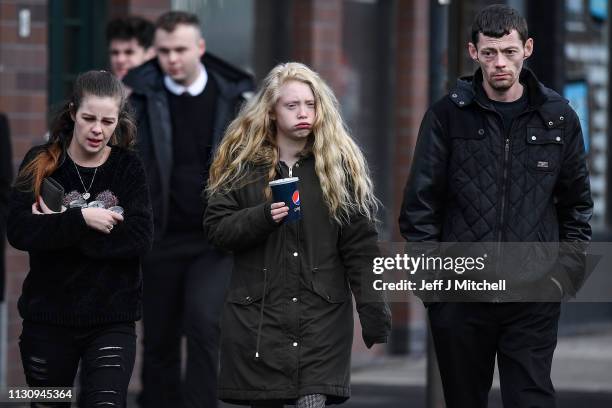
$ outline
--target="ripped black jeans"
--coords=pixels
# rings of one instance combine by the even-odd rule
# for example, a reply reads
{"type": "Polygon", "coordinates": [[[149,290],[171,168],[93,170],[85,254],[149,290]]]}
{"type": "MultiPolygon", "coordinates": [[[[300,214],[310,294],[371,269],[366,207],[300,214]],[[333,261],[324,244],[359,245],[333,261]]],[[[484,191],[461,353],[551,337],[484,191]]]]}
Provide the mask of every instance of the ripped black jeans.
{"type": "MultiPolygon", "coordinates": [[[[24,321],[19,346],[27,384],[31,387],[73,387],[76,373],[80,362],[84,371],[82,389],[84,407],[126,407],[127,390],[134,364],[136,344],[135,326],[133,322],[101,325],[88,328],[76,328],[24,321]]],[[[47,403],[41,404],[31,403],[32,407],[44,406],[69,407],[71,403],[47,403]]]]}

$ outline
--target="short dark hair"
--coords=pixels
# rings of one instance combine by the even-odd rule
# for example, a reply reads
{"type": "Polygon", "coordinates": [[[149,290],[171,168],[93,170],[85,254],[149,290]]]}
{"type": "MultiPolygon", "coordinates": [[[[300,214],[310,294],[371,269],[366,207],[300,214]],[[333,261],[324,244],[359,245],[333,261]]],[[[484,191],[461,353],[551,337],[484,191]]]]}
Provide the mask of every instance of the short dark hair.
{"type": "Polygon", "coordinates": [[[161,15],[157,20],[155,24],[155,29],[162,29],[168,32],[173,32],[176,28],[180,24],[193,26],[199,30],[200,30],[200,21],[197,15],[188,12],[182,11],[170,11],[161,15]]]}
{"type": "Polygon", "coordinates": [[[135,16],[128,16],[114,19],[107,24],[106,34],[107,42],[109,43],[114,40],[121,40],[128,41],[132,39],[136,39],[139,45],[146,49],[150,48],[152,46],[155,28],[152,22],[141,17],[135,16]]]}
{"type": "Polygon", "coordinates": [[[499,38],[509,34],[515,28],[524,45],[529,37],[527,23],[525,19],[521,16],[517,10],[504,4],[496,4],[485,7],[475,17],[471,29],[471,35],[472,43],[476,46],[478,42],[479,32],[489,37],[499,38]]]}

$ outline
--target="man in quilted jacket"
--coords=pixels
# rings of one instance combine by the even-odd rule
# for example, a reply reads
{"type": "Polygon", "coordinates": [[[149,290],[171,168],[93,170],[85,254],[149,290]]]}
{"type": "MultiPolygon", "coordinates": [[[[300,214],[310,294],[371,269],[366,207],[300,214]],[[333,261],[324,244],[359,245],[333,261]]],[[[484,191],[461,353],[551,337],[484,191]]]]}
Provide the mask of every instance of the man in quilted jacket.
{"type": "Polygon", "coordinates": [[[473,247],[490,243],[501,252],[518,243],[533,249],[535,243],[562,248],[546,273],[525,273],[528,264],[519,258],[510,269],[513,278],[520,278],[524,290],[503,291],[491,297],[452,302],[425,298],[447,406],[476,408],[486,407],[497,355],[504,407],[555,407],[555,397],[550,372],[556,342],[561,298],[573,296],[584,278],[580,267],[584,260],[584,247],[591,237],[590,220],[593,208],[582,133],[577,115],[560,95],[540,83],[532,72],[522,65],[534,51],[534,40],[529,38],[526,21],[513,9],[504,5],[492,5],[481,10],[474,19],[468,54],[480,66],[472,77],[462,78],[447,96],[433,104],[423,118],[399,220],[401,233],[411,247],[453,242],[473,247]]]}

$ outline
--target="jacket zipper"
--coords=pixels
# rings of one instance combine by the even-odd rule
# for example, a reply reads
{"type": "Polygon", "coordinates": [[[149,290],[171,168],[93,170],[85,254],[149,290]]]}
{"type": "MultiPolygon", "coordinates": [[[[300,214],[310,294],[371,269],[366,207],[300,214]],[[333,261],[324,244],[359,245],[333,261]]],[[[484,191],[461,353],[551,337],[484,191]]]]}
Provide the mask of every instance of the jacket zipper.
{"type": "Polygon", "coordinates": [[[499,223],[498,240],[501,244],[502,238],[502,233],[503,229],[505,208],[506,196],[507,185],[508,171],[508,163],[510,147],[510,137],[508,132],[505,139],[504,154],[503,175],[502,184],[501,205],[499,223]]]}
{"type": "MultiPolygon", "coordinates": [[[[501,203],[500,214],[498,226],[498,240],[497,251],[496,270],[499,270],[501,258],[503,231],[505,223],[505,208],[509,168],[509,154],[511,146],[511,137],[512,131],[517,120],[522,116],[535,110],[529,106],[525,111],[517,115],[512,121],[511,127],[505,134],[505,136],[503,170],[502,182],[501,203]]],[[[491,111],[497,115],[501,122],[503,127],[503,116],[498,112],[482,105],[477,100],[476,102],[480,107],[486,110],[491,111]]],[[[495,297],[492,302],[496,303],[499,302],[500,298],[495,297]]]]}
{"type": "Polygon", "coordinates": [[[293,177],[292,172],[294,167],[299,167],[299,161],[297,161],[290,167],[288,167],[288,172],[289,178],[293,177]]]}
{"type": "MultiPolygon", "coordinates": [[[[499,221],[498,242],[502,243],[503,231],[505,224],[505,211],[507,190],[509,167],[509,154],[511,147],[511,135],[517,120],[521,117],[533,111],[533,109],[529,108],[528,109],[516,116],[513,120],[510,129],[506,133],[505,138],[504,153],[503,176],[502,183],[501,204],[499,221]]],[[[503,119],[498,112],[498,114],[503,124],[503,119]]]]}
{"type": "MultiPolygon", "coordinates": [[[[502,245],[503,231],[506,197],[507,189],[508,171],[509,155],[511,144],[511,136],[513,126],[517,117],[512,122],[510,129],[504,132],[505,133],[504,154],[502,180],[502,187],[500,196],[501,200],[500,215],[498,221],[498,229],[496,265],[495,272],[498,273],[500,268],[500,264],[502,257],[502,245]]],[[[494,110],[492,111],[498,116],[503,129],[503,116],[498,112],[494,110]]],[[[502,300],[496,295],[492,299],[492,303],[497,303],[502,300]]]]}
{"type": "MultiPolygon", "coordinates": [[[[505,209],[507,189],[508,175],[509,154],[511,146],[511,137],[512,131],[517,120],[522,116],[533,111],[529,106],[525,111],[516,116],[513,120],[510,129],[505,134],[505,136],[503,170],[502,183],[502,191],[500,196],[501,200],[500,216],[498,220],[498,256],[501,249],[501,244],[503,236],[503,227],[505,223],[504,217],[505,215],[505,209]]],[[[503,127],[503,118],[500,113],[481,104],[480,102],[476,101],[479,106],[485,110],[492,112],[497,115],[503,127]]]]}
{"type": "MultiPolygon", "coordinates": [[[[511,136],[517,120],[524,115],[532,111],[529,108],[515,117],[512,121],[510,129],[506,132],[505,137],[504,151],[503,172],[502,182],[501,203],[498,230],[496,270],[498,273],[503,257],[503,249],[502,244],[504,227],[505,225],[505,210],[507,198],[509,165],[510,157],[509,153],[511,146],[511,136]]],[[[495,296],[492,302],[497,303],[501,301],[500,297],[495,296]]],[[[503,118],[500,114],[496,112],[498,114],[503,125],[503,118]]]]}
{"type": "MultiPolygon", "coordinates": [[[[502,258],[502,244],[505,208],[507,190],[509,155],[511,144],[511,138],[512,130],[514,127],[515,122],[525,111],[513,119],[510,129],[505,132],[505,135],[503,168],[502,179],[502,190],[500,196],[501,201],[500,214],[498,221],[498,229],[496,265],[495,270],[499,272],[500,262],[502,258]]],[[[496,114],[503,128],[503,118],[500,113],[484,106],[477,102],[483,109],[490,111],[496,114]]],[[[492,300],[493,304],[500,302],[500,298],[496,296],[492,300]]]]}

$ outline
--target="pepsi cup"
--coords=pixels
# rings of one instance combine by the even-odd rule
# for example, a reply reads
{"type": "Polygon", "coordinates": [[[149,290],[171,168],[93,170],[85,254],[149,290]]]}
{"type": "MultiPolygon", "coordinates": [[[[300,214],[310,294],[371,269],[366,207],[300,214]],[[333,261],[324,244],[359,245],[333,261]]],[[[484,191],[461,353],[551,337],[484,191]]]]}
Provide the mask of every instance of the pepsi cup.
{"type": "Polygon", "coordinates": [[[283,219],[287,222],[296,221],[302,218],[298,185],[299,178],[295,177],[287,178],[271,181],[269,184],[271,188],[274,202],[284,202],[287,207],[289,207],[288,215],[283,219]]]}

